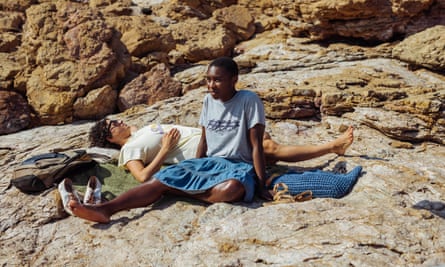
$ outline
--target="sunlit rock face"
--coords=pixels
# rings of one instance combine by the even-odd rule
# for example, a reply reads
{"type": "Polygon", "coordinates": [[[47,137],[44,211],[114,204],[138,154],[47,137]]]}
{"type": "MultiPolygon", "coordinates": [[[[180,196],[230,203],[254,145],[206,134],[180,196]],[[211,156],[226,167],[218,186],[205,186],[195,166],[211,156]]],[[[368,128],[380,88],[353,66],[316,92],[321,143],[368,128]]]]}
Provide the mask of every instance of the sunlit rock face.
{"type": "Polygon", "coordinates": [[[0,266],[109,266],[122,264],[141,266],[439,266],[445,262],[444,244],[445,192],[445,133],[443,57],[443,14],[445,6],[441,1],[189,1],[113,1],[106,0],[74,1],[7,1],[0,3],[0,207],[0,266]],[[35,195],[27,195],[9,186],[13,168],[27,157],[50,151],[89,147],[88,132],[95,121],[107,116],[141,127],[150,123],[173,123],[197,127],[205,90],[205,74],[209,60],[222,55],[233,56],[241,69],[237,88],[255,91],[263,101],[267,118],[266,130],[275,141],[289,145],[325,144],[338,136],[350,125],[354,127],[354,142],[342,157],[332,154],[301,162],[277,164],[299,171],[318,169],[339,172],[362,166],[363,172],[350,193],[342,199],[319,198],[304,202],[263,207],[263,200],[257,198],[251,203],[229,203],[207,204],[183,198],[167,196],[150,206],[114,214],[110,224],[94,224],[58,213],[53,190],[35,195]]]}
{"type": "MultiPolygon", "coordinates": [[[[444,3],[428,0],[404,1],[221,1],[109,1],[42,1],[7,1],[0,4],[1,19],[0,24],[0,53],[4,53],[0,70],[0,89],[18,91],[25,96],[33,114],[31,126],[64,124],[79,120],[98,118],[122,109],[118,96],[127,83],[159,64],[163,64],[177,72],[192,63],[207,61],[220,56],[232,56],[245,53],[248,40],[251,44],[281,43],[290,37],[307,38],[313,41],[331,42],[336,38],[349,38],[350,42],[361,41],[362,45],[381,44],[406,36],[412,36],[392,51],[392,44],[373,55],[363,55],[363,57],[393,57],[413,65],[439,70],[443,68],[440,58],[440,40],[433,36],[440,36],[440,27],[431,28],[435,25],[444,24],[444,3]],[[96,92],[108,85],[114,90],[101,106],[97,107],[101,94],[96,92]],[[425,31],[427,38],[419,37],[421,49],[415,49],[415,33],[425,31]]],[[[285,107],[290,100],[281,94],[295,93],[292,111],[287,111],[285,117],[296,118],[312,116],[318,112],[319,105],[311,104],[308,95],[296,92],[291,85],[286,85],[287,93],[273,87],[271,99],[278,95],[285,107]]],[[[346,55],[344,60],[361,58],[359,47],[354,55],[346,55]]],[[[329,58],[329,54],[321,55],[329,49],[322,47],[316,56],[329,58]]],[[[261,57],[270,58],[266,53],[248,60],[252,62],[260,61],[261,57]]],[[[275,107],[270,116],[281,117],[279,107],[275,107]]],[[[358,81],[346,81],[348,85],[339,83],[339,87],[349,87],[358,81]]],[[[183,92],[197,87],[182,86],[183,92]]],[[[300,63],[310,58],[297,58],[300,63]]],[[[342,112],[330,110],[325,106],[327,111],[337,113],[342,112]]],[[[164,99],[153,95],[152,99],[164,99]]],[[[166,87],[160,91],[169,91],[166,87]]]]}

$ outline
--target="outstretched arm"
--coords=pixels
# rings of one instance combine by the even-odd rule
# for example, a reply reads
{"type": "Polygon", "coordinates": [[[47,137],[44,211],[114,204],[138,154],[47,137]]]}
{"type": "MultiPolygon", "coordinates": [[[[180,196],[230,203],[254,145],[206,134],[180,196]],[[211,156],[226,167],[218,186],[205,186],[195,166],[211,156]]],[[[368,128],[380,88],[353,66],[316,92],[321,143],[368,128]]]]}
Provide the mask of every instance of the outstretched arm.
{"type": "Polygon", "coordinates": [[[165,160],[169,152],[173,150],[176,146],[180,138],[180,132],[175,127],[167,133],[163,135],[162,141],[161,148],[155,157],[152,162],[150,162],[146,167],[141,160],[131,160],[126,163],[126,167],[139,182],[143,182],[147,181],[158,171],[159,171],[165,160]]]}

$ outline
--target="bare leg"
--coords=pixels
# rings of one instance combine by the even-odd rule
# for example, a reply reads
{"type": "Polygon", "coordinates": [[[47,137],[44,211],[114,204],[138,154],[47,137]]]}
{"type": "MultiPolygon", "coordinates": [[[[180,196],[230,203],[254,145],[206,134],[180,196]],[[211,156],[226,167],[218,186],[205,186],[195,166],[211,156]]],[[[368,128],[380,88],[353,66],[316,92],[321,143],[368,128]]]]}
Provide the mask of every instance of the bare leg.
{"type": "Polygon", "coordinates": [[[203,194],[191,195],[193,197],[200,200],[211,203],[224,202],[234,202],[243,200],[245,192],[244,186],[237,180],[232,179],[224,182],[215,186],[203,194]]]}
{"type": "Polygon", "coordinates": [[[88,220],[101,223],[108,223],[111,216],[119,211],[148,206],[161,198],[164,194],[169,193],[179,195],[187,196],[207,202],[211,203],[220,202],[231,202],[241,200],[244,195],[244,187],[238,180],[229,180],[214,187],[204,193],[192,195],[169,187],[154,179],[149,181],[129,190],[111,201],[100,204],[86,206],[75,200],[71,200],[69,204],[74,214],[78,217],[88,220]]]}
{"type": "Polygon", "coordinates": [[[74,215],[87,220],[103,223],[106,223],[110,221],[110,216],[120,211],[147,206],[160,199],[162,195],[171,189],[158,181],[158,180],[153,179],[136,187],[131,189],[112,200],[101,204],[88,206],[83,205],[79,202],[73,200],[69,203],[74,215]]]}
{"type": "Polygon", "coordinates": [[[244,197],[245,191],[244,187],[240,181],[234,179],[230,179],[226,181],[217,185],[203,193],[197,194],[190,194],[186,192],[174,189],[170,189],[168,193],[170,194],[189,197],[209,203],[227,202],[231,202],[242,201],[244,197]]]}
{"type": "Polygon", "coordinates": [[[343,134],[334,140],[330,142],[319,145],[305,145],[301,146],[295,145],[282,145],[275,142],[271,139],[264,139],[263,143],[265,156],[267,161],[270,162],[282,161],[289,162],[295,162],[307,160],[322,156],[331,153],[335,153],[338,155],[343,155],[347,149],[353,142],[353,128],[351,125],[343,134]]]}

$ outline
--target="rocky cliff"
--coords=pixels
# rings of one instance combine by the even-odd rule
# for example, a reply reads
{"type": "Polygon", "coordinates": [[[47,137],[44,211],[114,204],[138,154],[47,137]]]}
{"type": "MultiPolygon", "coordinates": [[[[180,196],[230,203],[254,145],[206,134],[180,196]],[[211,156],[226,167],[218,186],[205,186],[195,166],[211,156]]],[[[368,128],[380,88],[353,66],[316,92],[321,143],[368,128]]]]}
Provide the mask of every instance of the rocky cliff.
{"type": "Polygon", "coordinates": [[[103,1],[7,1],[0,2],[0,134],[1,206],[0,265],[5,266],[180,266],[435,266],[445,263],[444,217],[445,140],[444,37],[445,2],[437,0],[385,1],[333,1],[327,0],[287,1],[103,1]],[[278,163],[300,170],[321,169],[331,171],[349,170],[362,164],[364,172],[349,195],[341,199],[316,199],[306,202],[262,207],[262,202],[207,205],[186,199],[166,197],[152,206],[116,214],[109,225],[87,223],[77,218],[60,216],[51,191],[36,195],[26,195],[9,185],[12,168],[25,158],[45,151],[87,147],[88,130],[96,119],[109,115],[140,126],[150,122],[177,123],[196,127],[204,91],[203,77],[207,61],[222,55],[232,55],[241,67],[239,87],[256,91],[264,101],[268,118],[267,129],[275,140],[287,144],[316,144],[331,140],[351,124],[355,127],[355,140],[345,156],[328,155],[312,160],[290,164],[278,163]]]}

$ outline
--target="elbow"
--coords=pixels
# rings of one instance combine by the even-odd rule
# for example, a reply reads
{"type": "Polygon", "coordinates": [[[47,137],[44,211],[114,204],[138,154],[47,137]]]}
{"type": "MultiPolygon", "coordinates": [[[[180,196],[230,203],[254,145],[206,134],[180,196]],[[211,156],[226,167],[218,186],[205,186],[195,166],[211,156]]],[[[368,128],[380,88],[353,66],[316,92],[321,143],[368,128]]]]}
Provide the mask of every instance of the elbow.
{"type": "Polygon", "coordinates": [[[145,178],[138,176],[134,176],[137,181],[141,183],[145,182],[147,180],[145,178]]]}
{"type": "Polygon", "coordinates": [[[139,182],[142,183],[147,181],[147,179],[148,181],[150,177],[147,177],[149,176],[142,174],[144,173],[134,173],[132,172],[133,177],[139,182]]]}
{"type": "Polygon", "coordinates": [[[137,180],[140,182],[143,183],[148,181],[152,179],[152,176],[148,175],[146,175],[137,180]]]}

